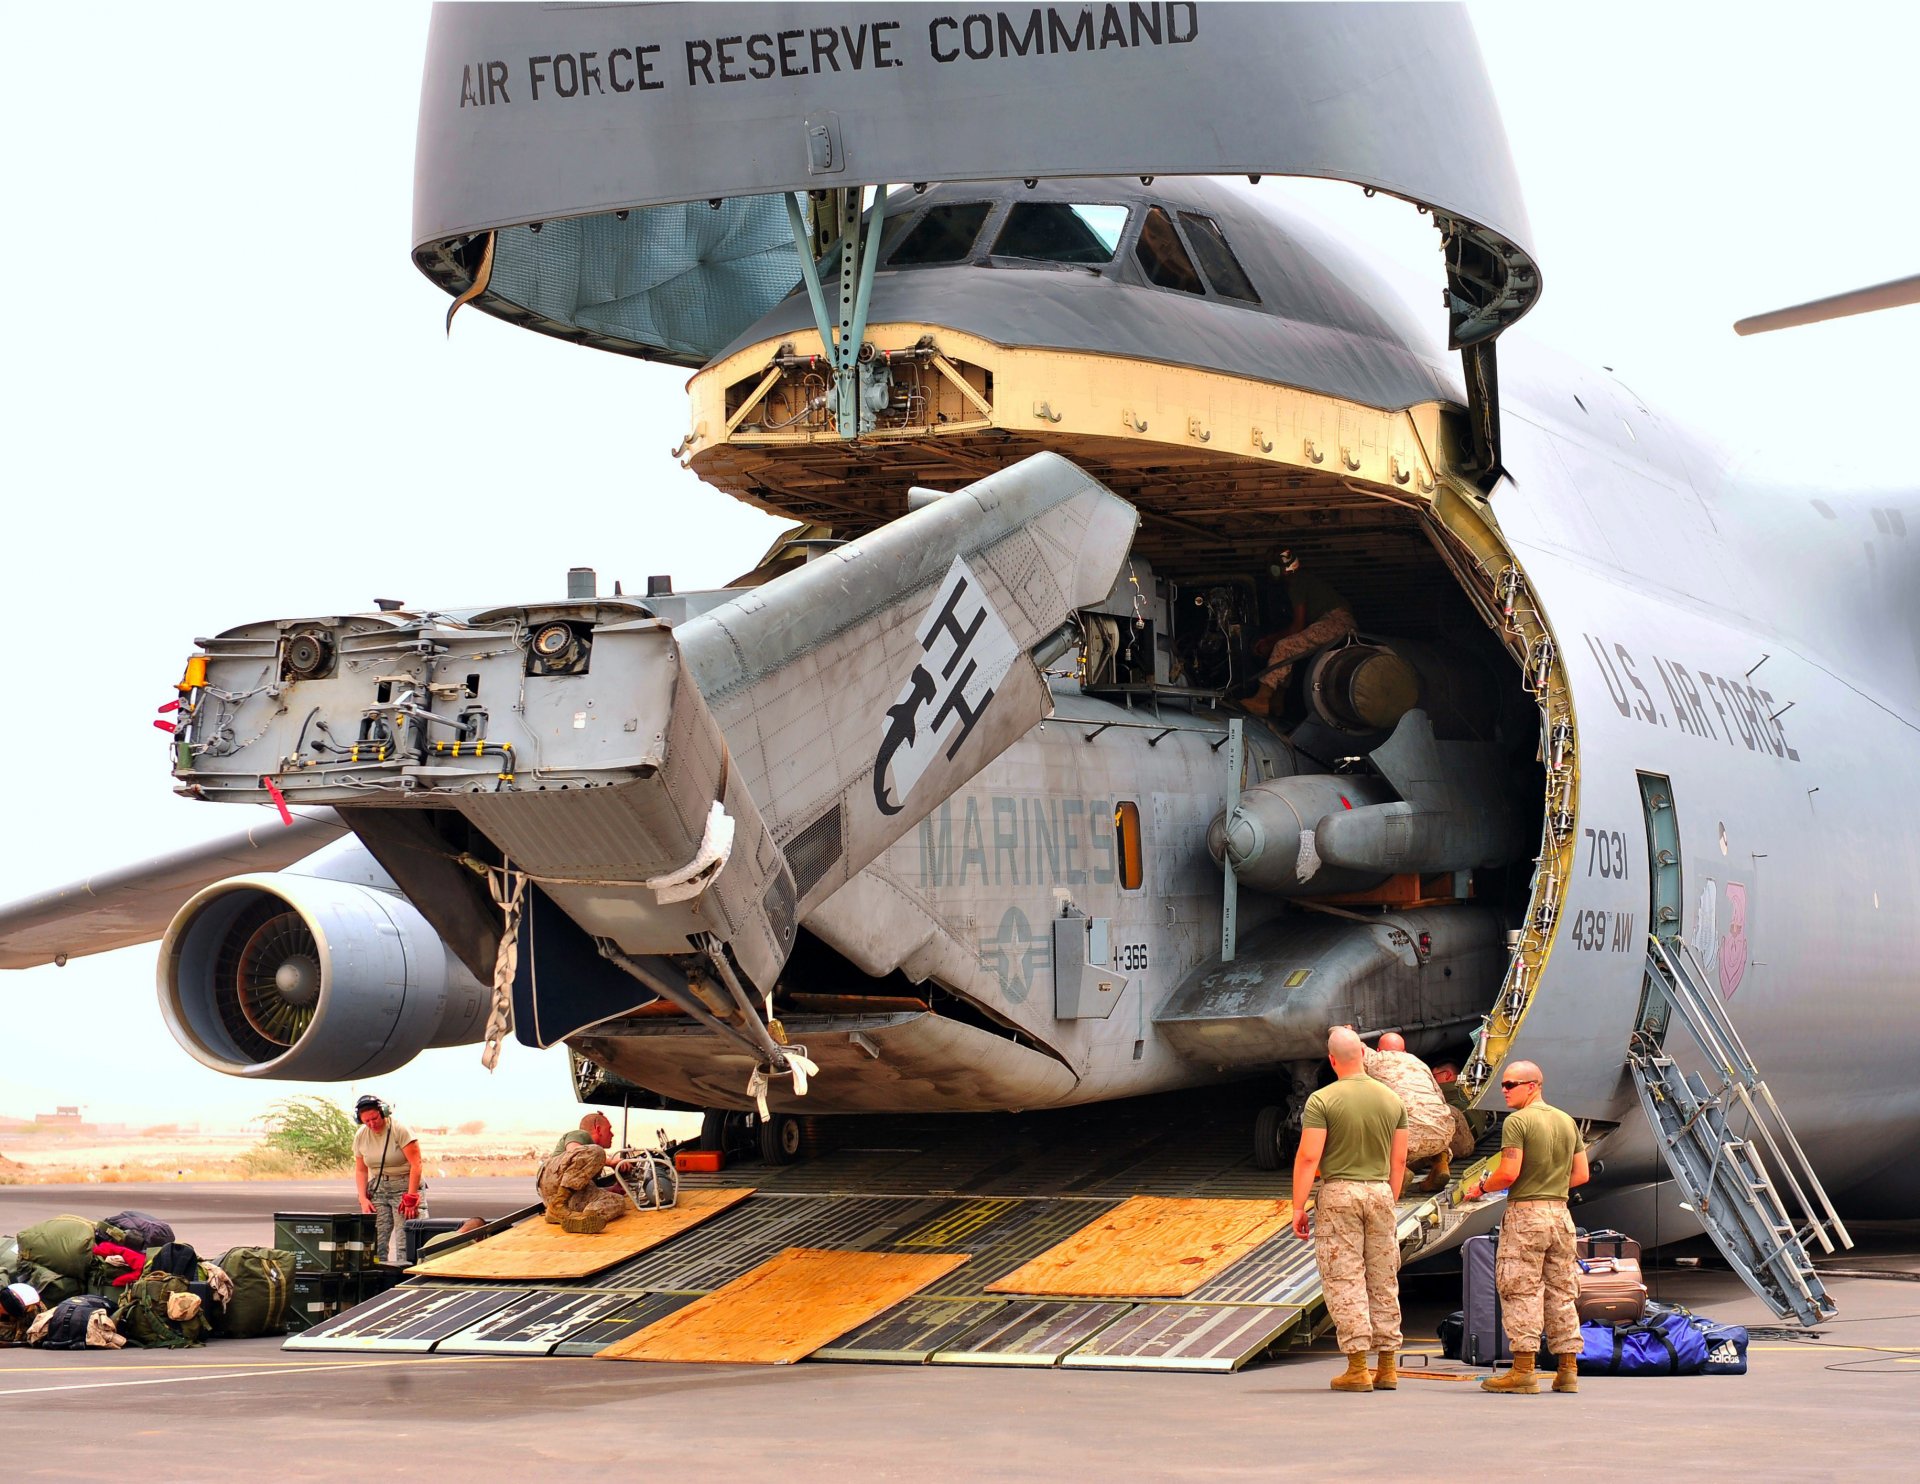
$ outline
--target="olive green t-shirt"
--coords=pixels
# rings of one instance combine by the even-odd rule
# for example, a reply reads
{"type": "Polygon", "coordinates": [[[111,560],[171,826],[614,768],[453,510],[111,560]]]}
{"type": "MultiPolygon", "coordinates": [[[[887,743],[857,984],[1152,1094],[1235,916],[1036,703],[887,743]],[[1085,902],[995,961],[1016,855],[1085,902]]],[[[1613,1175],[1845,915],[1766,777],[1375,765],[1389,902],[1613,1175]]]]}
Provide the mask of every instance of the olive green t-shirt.
{"type": "Polygon", "coordinates": [[[1508,1200],[1567,1199],[1574,1156],[1583,1149],[1574,1120],[1564,1112],[1542,1101],[1507,1115],[1502,1131],[1502,1149],[1519,1148],[1522,1152],[1521,1174],[1508,1193],[1508,1200]]]}
{"type": "Polygon", "coordinates": [[[568,1131],[560,1136],[551,1152],[553,1154],[560,1154],[570,1146],[591,1144],[595,1142],[589,1134],[579,1128],[568,1131]]]}
{"type": "Polygon", "coordinates": [[[1408,1126],[1405,1105],[1390,1088],[1365,1075],[1340,1080],[1310,1095],[1302,1117],[1302,1128],[1326,1130],[1326,1142],[1320,1165],[1321,1178],[1384,1182],[1389,1178],[1393,1133],[1408,1126]]]}

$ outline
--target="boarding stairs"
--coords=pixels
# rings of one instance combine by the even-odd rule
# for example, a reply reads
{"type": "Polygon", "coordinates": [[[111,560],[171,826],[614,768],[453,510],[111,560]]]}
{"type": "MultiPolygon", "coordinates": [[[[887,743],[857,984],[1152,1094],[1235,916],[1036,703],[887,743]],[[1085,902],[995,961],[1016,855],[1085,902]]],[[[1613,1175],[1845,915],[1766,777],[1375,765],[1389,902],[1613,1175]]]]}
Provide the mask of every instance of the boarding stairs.
{"type": "Polygon", "coordinates": [[[1811,1327],[1836,1312],[1809,1257],[1814,1243],[1828,1254],[1853,1242],[1692,949],[1679,940],[1650,937],[1642,1012],[1628,1060],[1643,1108],[1658,1135],[1661,1150],[1688,1203],[1734,1270],[1776,1314],[1811,1327]],[[1686,1027],[1705,1059],[1707,1071],[1685,1071],[1665,1047],[1674,1018],[1686,1027]]]}

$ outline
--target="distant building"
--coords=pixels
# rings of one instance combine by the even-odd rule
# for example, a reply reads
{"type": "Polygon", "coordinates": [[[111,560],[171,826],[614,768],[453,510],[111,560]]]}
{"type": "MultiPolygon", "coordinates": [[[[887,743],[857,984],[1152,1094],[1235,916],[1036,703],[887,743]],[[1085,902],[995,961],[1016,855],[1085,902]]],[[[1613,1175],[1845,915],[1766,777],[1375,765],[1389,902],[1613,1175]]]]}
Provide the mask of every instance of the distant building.
{"type": "Polygon", "coordinates": [[[38,1113],[34,1121],[41,1126],[56,1127],[80,1127],[83,1121],[79,1106],[59,1105],[54,1113],[38,1113]]]}

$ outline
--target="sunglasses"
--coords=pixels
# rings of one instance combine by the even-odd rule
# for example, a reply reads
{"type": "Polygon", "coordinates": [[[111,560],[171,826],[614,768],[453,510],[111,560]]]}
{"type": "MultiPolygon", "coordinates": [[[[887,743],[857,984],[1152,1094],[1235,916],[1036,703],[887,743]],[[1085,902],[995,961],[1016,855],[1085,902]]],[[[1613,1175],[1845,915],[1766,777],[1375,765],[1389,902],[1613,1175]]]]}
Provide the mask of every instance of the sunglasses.
{"type": "Polygon", "coordinates": [[[1503,1090],[1509,1091],[1520,1087],[1538,1084],[1538,1079],[1529,1079],[1518,1081],[1504,1081],[1500,1084],[1503,1090]]]}

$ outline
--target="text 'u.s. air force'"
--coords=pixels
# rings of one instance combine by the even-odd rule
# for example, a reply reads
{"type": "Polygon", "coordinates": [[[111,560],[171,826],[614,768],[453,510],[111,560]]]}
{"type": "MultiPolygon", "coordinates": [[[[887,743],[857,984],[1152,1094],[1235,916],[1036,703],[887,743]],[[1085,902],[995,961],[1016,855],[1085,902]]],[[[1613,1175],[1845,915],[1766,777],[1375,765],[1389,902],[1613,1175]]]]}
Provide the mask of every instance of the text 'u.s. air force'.
{"type": "MultiPolygon", "coordinates": [[[[1200,35],[1200,7],[1190,0],[1165,3],[1050,6],[944,13],[912,27],[877,8],[859,22],[725,35],[655,38],[609,34],[603,47],[555,49],[513,58],[484,58],[463,64],[457,105],[461,108],[562,103],[594,98],[637,97],[676,88],[695,89],[760,83],[827,74],[853,74],[927,65],[1017,64],[1026,58],[1127,53],[1137,49],[1185,45],[1200,35]]],[[[651,12],[655,17],[671,19],[671,7],[651,12]]]]}

